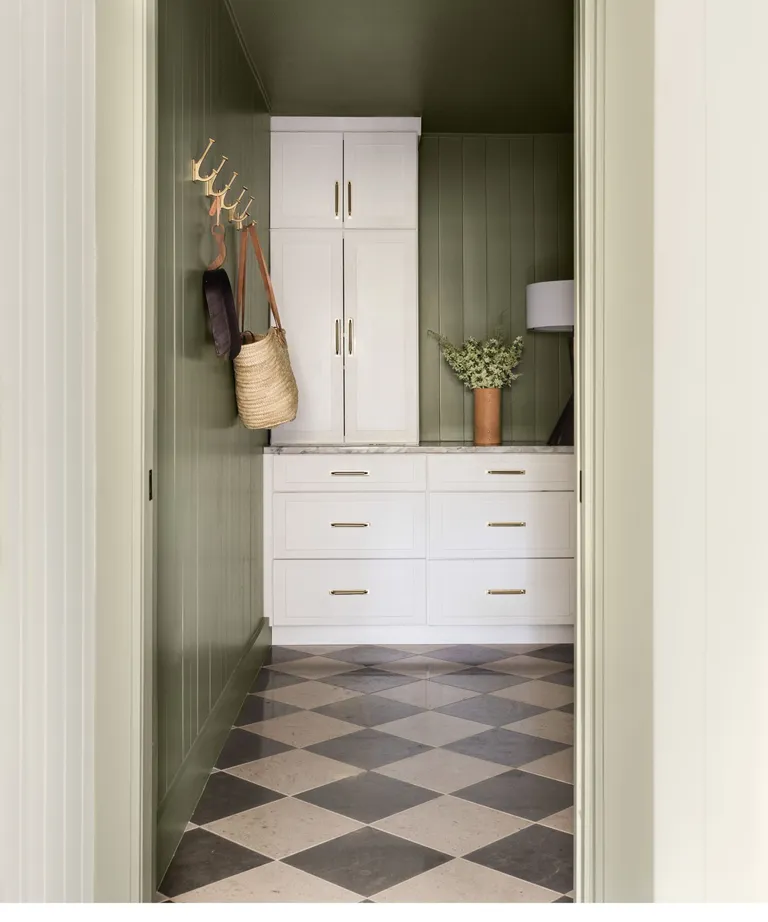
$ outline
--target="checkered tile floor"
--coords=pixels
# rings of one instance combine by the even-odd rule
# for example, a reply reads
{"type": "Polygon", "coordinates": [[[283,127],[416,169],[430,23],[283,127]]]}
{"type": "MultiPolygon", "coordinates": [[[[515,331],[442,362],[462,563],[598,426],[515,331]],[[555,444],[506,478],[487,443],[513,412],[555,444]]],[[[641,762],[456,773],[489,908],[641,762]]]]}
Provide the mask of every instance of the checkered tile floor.
{"type": "Polygon", "coordinates": [[[571,902],[572,877],[573,646],[498,646],[378,646],[273,648],[269,665],[262,670],[245,702],[160,889],[159,899],[188,902],[571,902]]]}

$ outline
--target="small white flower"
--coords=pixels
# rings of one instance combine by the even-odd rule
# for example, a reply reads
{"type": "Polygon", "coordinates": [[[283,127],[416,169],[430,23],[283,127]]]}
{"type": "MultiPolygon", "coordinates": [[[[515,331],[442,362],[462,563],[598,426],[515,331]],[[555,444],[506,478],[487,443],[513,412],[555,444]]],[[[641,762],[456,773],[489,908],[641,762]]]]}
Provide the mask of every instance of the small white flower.
{"type": "Polygon", "coordinates": [[[516,337],[511,344],[506,344],[499,337],[493,336],[481,342],[470,336],[460,348],[455,346],[446,338],[429,329],[428,333],[438,341],[444,358],[462,383],[469,389],[488,388],[499,388],[511,385],[521,374],[513,371],[520,362],[524,348],[522,336],[516,337]]]}

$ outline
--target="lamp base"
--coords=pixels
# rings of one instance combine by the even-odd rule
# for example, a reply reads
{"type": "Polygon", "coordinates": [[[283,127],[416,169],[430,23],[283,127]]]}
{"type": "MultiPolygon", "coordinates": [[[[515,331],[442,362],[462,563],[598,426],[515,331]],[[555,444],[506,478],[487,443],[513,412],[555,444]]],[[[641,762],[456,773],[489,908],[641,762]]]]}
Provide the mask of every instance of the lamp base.
{"type": "Polygon", "coordinates": [[[548,445],[553,446],[570,446],[574,445],[574,399],[573,394],[571,394],[548,440],[548,445]]]}

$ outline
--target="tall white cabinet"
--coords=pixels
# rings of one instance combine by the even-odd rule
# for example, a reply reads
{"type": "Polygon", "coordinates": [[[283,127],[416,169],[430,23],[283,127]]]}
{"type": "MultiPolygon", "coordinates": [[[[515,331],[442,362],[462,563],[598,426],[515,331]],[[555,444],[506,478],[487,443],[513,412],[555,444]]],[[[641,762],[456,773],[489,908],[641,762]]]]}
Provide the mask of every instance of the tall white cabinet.
{"type": "Polygon", "coordinates": [[[272,275],[299,390],[299,410],[295,421],[272,430],[273,445],[331,444],[418,444],[418,367],[417,192],[419,119],[330,119],[274,118],[272,126],[271,231],[272,275]]]}

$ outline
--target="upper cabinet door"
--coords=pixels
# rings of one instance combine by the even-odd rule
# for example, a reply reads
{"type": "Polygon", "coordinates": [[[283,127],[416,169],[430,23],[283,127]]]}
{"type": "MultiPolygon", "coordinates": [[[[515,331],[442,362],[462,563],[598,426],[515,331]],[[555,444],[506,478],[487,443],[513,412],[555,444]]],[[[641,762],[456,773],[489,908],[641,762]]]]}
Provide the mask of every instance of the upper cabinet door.
{"type": "Polygon", "coordinates": [[[419,443],[417,236],[416,230],[356,230],[345,232],[344,252],[345,300],[345,442],[353,444],[419,443]]]}
{"type": "Polygon", "coordinates": [[[299,392],[298,414],[295,420],[272,430],[271,442],[275,445],[308,444],[316,443],[339,444],[343,442],[344,373],[342,352],[343,290],[343,245],[341,233],[327,230],[280,230],[271,232],[271,268],[277,302],[286,333],[290,357],[299,392]]]}
{"type": "Polygon", "coordinates": [[[343,135],[338,132],[275,132],[271,136],[271,228],[337,228],[342,226],[343,188],[343,135]]]}
{"type": "Polygon", "coordinates": [[[417,228],[417,210],[418,138],[415,133],[384,132],[364,133],[344,133],[344,187],[343,210],[345,227],[354,229],[417,228]]]}

